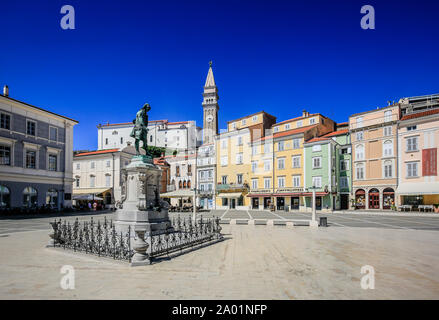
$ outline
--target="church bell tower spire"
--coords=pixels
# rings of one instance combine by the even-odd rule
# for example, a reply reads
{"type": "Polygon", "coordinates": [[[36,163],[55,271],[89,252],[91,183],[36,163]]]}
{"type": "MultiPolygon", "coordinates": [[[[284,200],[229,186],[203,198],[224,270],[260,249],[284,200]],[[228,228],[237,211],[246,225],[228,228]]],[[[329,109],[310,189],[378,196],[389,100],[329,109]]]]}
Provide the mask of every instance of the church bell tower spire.
{"type": "Polygon", "coordinates": [[[218,112],[219,108],[218,101],[219,100],[218,91],[214,78],[212,67],[212,60],[209,63],[209,68],[206,80],[204,87],[203,97],[203,101],[202,103],[204,116],[203,117],[203,144],[213,143],[214,136],[218,134],[218,112]]]}

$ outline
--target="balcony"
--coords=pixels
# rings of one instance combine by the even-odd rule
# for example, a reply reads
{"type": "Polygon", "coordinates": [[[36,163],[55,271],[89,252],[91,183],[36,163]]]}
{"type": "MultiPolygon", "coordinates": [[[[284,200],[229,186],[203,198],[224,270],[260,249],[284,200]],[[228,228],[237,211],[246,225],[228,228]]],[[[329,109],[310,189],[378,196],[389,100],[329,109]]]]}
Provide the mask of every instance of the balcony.
{"type": "Polygon", "coordinates": [[[176,186],[174,185],[167,185],[167,192],[171,192],[176,190],[176,186]]]}
{"type": "Polygon", "coordinates": [[[230,190],[240,189],[241,190],[245,190],[249,189],[248,185],[245,183],[241,184],[231,183],[229,184],[217,184],[217,191],[230,190]]]}

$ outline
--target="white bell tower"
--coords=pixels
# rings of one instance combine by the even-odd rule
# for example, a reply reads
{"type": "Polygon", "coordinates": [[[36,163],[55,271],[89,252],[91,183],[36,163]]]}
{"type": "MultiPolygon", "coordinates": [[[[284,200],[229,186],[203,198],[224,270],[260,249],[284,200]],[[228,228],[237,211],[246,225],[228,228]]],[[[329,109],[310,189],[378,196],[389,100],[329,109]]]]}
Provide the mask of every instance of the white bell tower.
{"type": "Polygon", "coordinates": [[[204,115],[203,118],[203,144],[214,143],[214,136],[218,134],[218,112],[219,108],[218,101],[219,100],[218,91],[215,82],[212,69],[212,60],[209,63],[209,69],[204,87],[203,97],[203,101],[202,103],[204,115]]]}

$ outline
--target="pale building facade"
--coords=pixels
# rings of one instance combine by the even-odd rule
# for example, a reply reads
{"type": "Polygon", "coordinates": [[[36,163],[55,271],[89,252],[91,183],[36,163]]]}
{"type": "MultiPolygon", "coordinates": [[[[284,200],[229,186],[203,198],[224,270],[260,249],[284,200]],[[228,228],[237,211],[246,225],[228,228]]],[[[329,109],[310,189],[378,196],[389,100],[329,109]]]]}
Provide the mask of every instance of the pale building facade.
{"type": "Polygon", "coordinates": [[[211,209],[215,208],[215,183],[216,167],[215,144],[213,143],[203,145],[198,149],[197,158],[197,164],[196,168],[197,174],[197,205],[205,209],[211,209]]]}
{"type": "Polygon", "coordinates": [[[112,205],[121,200],[121,170],[129,164],[133,156],[137,153],[132,145],[123,149],[110,149],[79,153],[74,156],[73,165],[73,175],[74,179],[73,188],[73,199],[81,199],[82,196],[91,195],[91,200],[94,196],[103,198],[104,204],[108,205],[112,205]]]}
{"type": "Polygon", "coordinates": [[[9,97],[9,90],[6,85],[0,99],[0,208],[29,207],[40,207],[44,205],[49,205],[56,208],[71,207],[72,203],[72,189],[73,127],[79,122],[69,118],[9,97]]]}
{"type": "Polygon", "coordinates": [[[382,108],[352,115],[349,119],[349,126],[352,145],[352,165],[353,193],[355,205],[358,209],[390,209],[398,203],[395,194],[397,186],[397,176],[398,172],[397,163],[398,148],[397,139],[397,124],[400,112],[399,105],[392,105],[382,108]]]}
{"type": "MultiPolygon", "coordinates": [[[[151,120],[148,124],[148,133],[147,137],[148,145],[166,148],[170,150],[175,150],[179,151],[194,148],[201,144],[201,128],[196,126],[195,121],[188,121],[170,122],[167,120],[151,120]]],[[[130,137],[133,127],[133,122],[123,123],[98,125],[98,150],[119,148],[124,148],[129,145],[134,145],[134,138],[130,137]]]]}
{"type": "Polygon", "coordinates": [[[433,205],[439,203],[439,178],[437,169],[439,160],[439,155],[437,151],[439,146],[439,108],[430,110],[410,113],[406,113],[399,122],[398,145],[399,175],[399,180],[397,192],[397,196],[401,205],[410,205],[417,207],[420,205],[433,205]]]}

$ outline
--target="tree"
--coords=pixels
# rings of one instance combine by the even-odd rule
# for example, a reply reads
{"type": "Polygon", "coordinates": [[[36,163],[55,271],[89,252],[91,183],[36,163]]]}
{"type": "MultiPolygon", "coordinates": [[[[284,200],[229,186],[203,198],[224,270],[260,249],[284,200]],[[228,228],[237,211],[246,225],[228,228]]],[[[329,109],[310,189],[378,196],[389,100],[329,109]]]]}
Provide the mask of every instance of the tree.
{"type": "Polygon", "coordinates": [[[152,157],[153,158],[157,158],[162,156],[162,154],[165,154],[165,150],[167,150],[163,147],[149,146],[147,146],[148,152],[152,157]]]}

